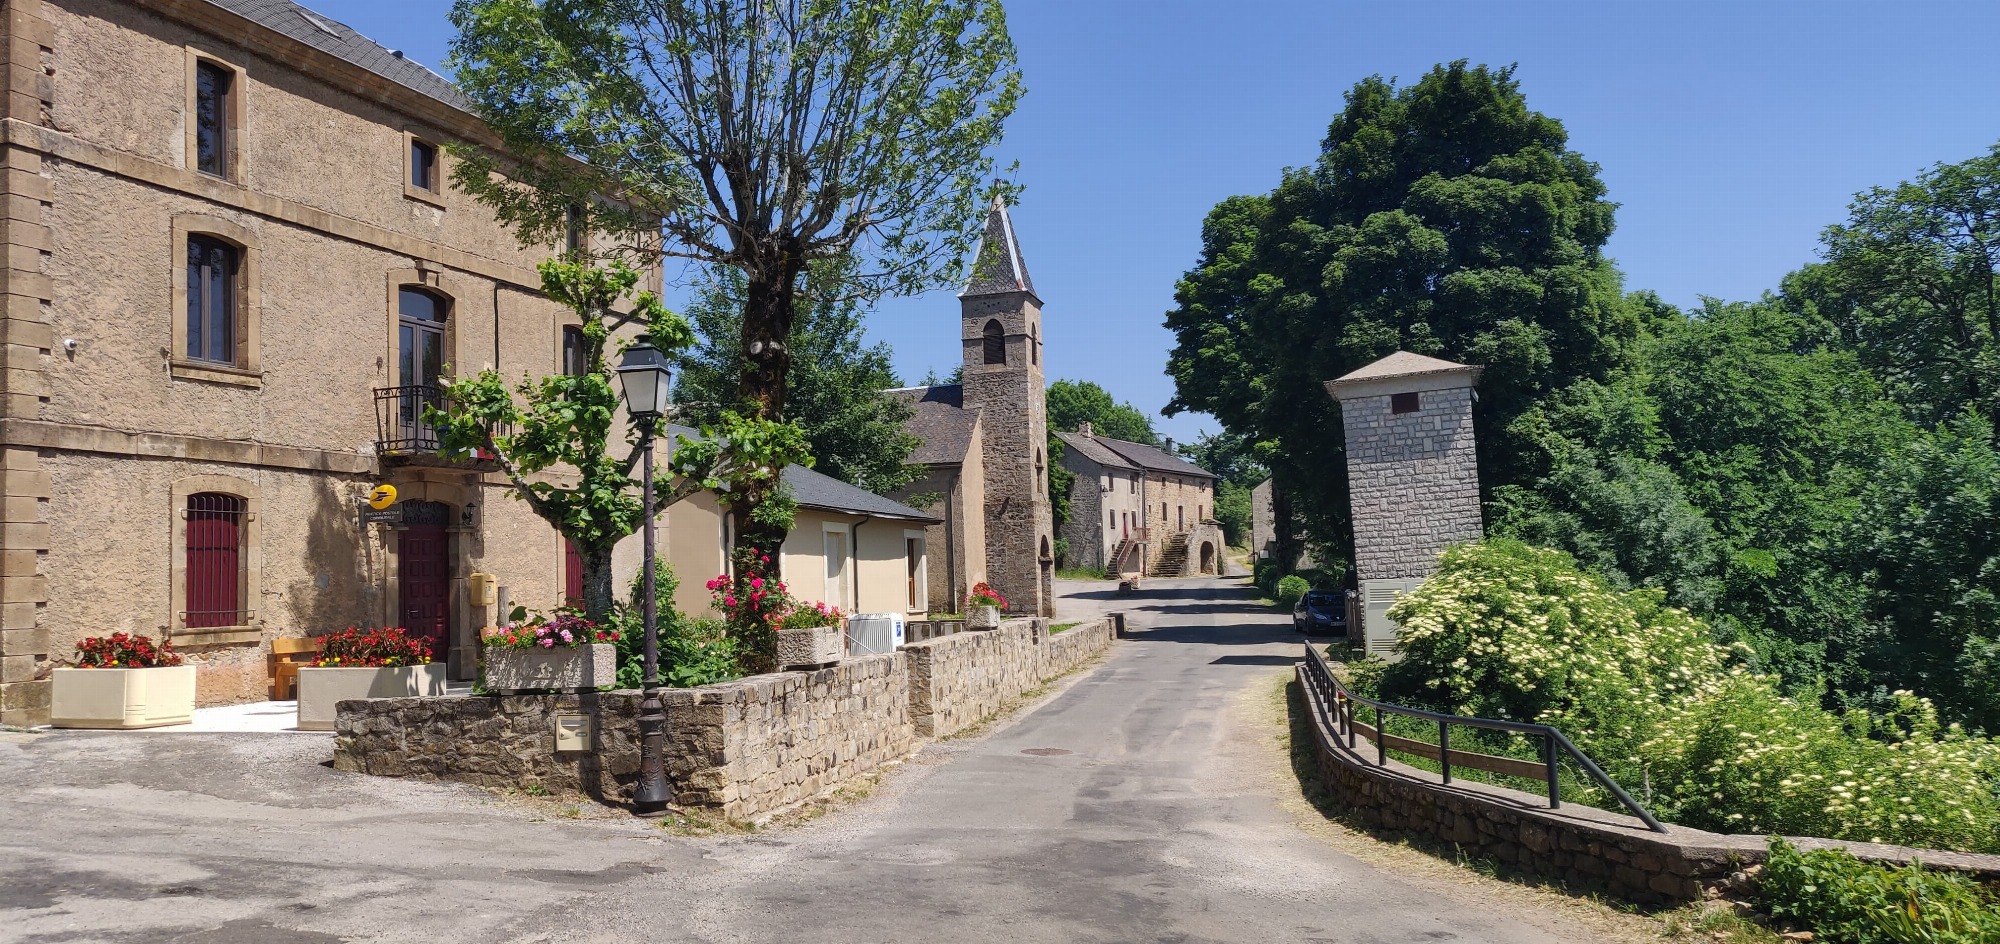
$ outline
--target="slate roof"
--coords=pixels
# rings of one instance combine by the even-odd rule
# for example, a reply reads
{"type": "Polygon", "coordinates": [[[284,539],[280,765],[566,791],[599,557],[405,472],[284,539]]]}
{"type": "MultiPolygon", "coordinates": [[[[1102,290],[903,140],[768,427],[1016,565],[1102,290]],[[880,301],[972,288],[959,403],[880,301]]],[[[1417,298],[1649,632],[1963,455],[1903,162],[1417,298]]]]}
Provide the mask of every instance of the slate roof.
{"type": "Polygon", "coordinates": [[[979,413],[963,409],[963,385],[950,384],[892,390],[887,393],[902,399],[912,407],[913,415],[905,422],[904,429],[919,439],[920,444],[905,461],[914,465],[962,464],[965,460],[979,413]]]}
{"type": "Polygon", "coordinates": [[[1387,378],[1468,371],[1476,374],[1483,368],[1461,364],[1427,356],[1399,350],[1368,365],[1328,382],[1327,386],[1387,378]]]}
{"type": "Polygon", "coordinates": [[[1158,447],[1097,436],[1098,443],[1126,459],[1133,465],[1148,471],[1214,479],[1215,475],[1158,447]]]}
{"type": "Polygon", "coordinates": [[[1026,292],[1033,295],[1035,291],[1022,256],[1007,207],[997,196],[989,209],[985,228],[969,282],[960,297],[1026,292]]]}
{"type": "Polygon", "coordinates": [[[314,47],[455,108],[468,112],[472,110],[470,103],[448,80],[417,62],[403,57],[336,20],[288,0],[207,0],[213,4],[290,38],[314,47]]]}
{"type": "MultiPolygon", "coordinates": [[[[797,464],[787,465],[780,480],[793,491],[794,498],[801,507],[832,512],[935,523],[939,520],[922,511],[902,504],[797,464]]],[[[676,424],[668,424],[665,434],[696,440],[703,437],[698,430],[676,424]]]]}
{"type": "Polygon", "coordinates": [[[1055,435],[1085,458],[1104,467],[1124,469],[1134,469],[1138,468],[1135,464],[1098,442],[1096,436],[1088,436],[1078,433],[1057,431],[1055,435]]]}

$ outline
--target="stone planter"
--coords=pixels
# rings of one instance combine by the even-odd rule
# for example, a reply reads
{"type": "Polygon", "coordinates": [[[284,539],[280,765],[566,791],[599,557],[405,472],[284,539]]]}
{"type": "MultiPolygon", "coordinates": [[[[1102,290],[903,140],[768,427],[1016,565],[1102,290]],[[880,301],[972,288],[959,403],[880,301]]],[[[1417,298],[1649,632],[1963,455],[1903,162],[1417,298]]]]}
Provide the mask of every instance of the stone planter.
{"type": "Polygon", "coordinates": [[[128,729],[191,723],[195,700],[196,668],[190,665],[146,668],[58,668],[52,674],[51,725],[60,728],[128,729]]]}
{"type": "Polygon", "coordinates": [[[835,664],[842,660],[844,648],[844,634],[841,626],[776,630],[777,664],[781,670],[803,667],[813,667],[835,664]]]}
{"type": "Polygon", "coordinates": [[[564,693],[588,692],[615,685],[618,663],[616,646],[612,644],[592,644],[581,646],[561,646],[527,649],[489,647],[484,650],[484,687],[492,694],[564,693]]]}
{"type": "Polygon", "coordinates": [[[443,695],[446,690],[446,663],[434,662],[423,665],[373,668],[319,667],[301,667],[298,671],[298,729],[314,731],[334,731],[338,702],[352,700],[443,695]]]}
{"type": "Polygon", "coordinates": [[[1002,619],[999,608],[995,606],[982,606],[970,608],[965,621],[965,628],[969,630],[988,630],[997,629],[1001,625],[1002,619]]]}

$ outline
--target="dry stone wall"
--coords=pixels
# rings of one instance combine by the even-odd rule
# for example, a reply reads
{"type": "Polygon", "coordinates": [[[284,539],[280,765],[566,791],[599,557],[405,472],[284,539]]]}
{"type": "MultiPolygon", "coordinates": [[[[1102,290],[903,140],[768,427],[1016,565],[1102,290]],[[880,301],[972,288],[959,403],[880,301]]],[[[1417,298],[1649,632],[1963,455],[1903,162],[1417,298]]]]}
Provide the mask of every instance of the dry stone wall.
{"type": "MultiPolygon", "coordinates": [[[[681,806],[711,810],[731,819],[757,821],[798,806],[912,752],[920,737],[963,730],[1048,678],[1074,670],[1113,642],[1112,620],[1095,620],[1050,638],[1045,620],[1019,619],[988,632],[963,632],[811,672],[774,673],[700,688],[666,690],[667,772],[681,806]]],[[[338,706],[334,767],[347,772],[461,782],[492,788],[540,788],[621,802],[638,774],[637,691],[582,694],[411,698],[345,701],[338,706]],[[590,716],[593,732],[586,750],[557,752],[554,739],[558,714],[590,716]]]]}

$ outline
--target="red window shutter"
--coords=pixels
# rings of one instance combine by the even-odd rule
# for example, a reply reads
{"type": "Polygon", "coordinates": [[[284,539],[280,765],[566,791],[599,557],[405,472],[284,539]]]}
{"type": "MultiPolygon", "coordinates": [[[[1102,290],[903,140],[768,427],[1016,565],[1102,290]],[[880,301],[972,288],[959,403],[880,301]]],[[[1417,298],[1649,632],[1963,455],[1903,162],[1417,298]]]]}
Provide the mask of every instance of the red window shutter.
{"type": "Polygon", "coordinates": [[[582,606],[584,599],[584,570],[582,557],[574,544],[565,538],[565,603],[575,606],[582,606]]]}
{"type": "Polygon", "coordinates": [[[244,501],[238,497],[211,493],[202,493],[190,497],[187,510],[185,552],[185,626],[190,629],[239,625],[243,623],[241,588],[241,544],[244,501]]]}

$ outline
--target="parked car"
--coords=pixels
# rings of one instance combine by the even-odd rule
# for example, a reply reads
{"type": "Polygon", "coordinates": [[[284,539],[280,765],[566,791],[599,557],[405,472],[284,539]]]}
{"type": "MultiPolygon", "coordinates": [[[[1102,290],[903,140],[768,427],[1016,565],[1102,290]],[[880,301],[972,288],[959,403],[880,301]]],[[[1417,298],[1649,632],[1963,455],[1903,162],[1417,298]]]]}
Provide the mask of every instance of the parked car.
{"type": "Polygon", "coordinates": [[[1346,635],[1348,631],[1346,598],[1342,592],[1330,590],[1310,590],[1294,605],[1293,620],[1295,630],[1301,633],[1312,633],[1346,635]]]}

